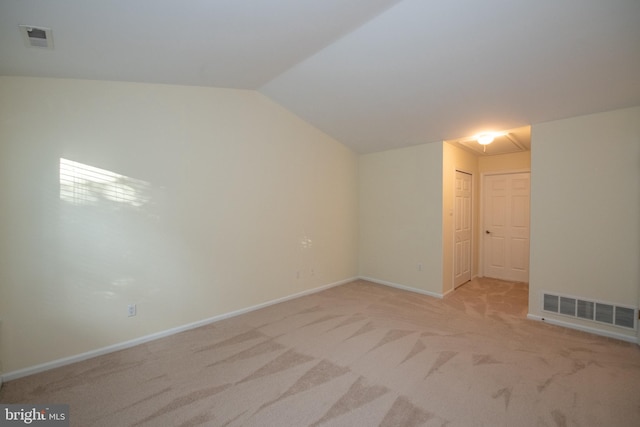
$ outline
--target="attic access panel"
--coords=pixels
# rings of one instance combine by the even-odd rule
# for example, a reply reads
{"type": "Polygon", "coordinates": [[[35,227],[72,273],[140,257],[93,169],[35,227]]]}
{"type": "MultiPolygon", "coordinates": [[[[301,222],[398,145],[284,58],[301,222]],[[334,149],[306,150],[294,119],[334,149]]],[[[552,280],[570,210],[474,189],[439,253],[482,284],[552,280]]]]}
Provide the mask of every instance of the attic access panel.
{"type": "Polygon", "coordinates": [[[493,142],[487,145],[482,145],[477,141],[478,135],[447,140],[446,142],[479,156],[487,156],[507,154],[529,151],[531,147],[531,130],[530,126],[522,126],[524,127],[515,128],[508,130],[496,132],[485,132],[494,135],[493,142]]]}
{"type": "Polygon", "coordinates": [[[507,154],[525,151],[528,151],[528,146],[518,140],[516,136],[508,133],[507,134],[495,137],[492,143],[488,145],[480,145],[475,139],[471,140],[464,140],[456,141],[455,144],[462,148],[463,148],[476,154],[485,155],[494,155],[507,154]]]}

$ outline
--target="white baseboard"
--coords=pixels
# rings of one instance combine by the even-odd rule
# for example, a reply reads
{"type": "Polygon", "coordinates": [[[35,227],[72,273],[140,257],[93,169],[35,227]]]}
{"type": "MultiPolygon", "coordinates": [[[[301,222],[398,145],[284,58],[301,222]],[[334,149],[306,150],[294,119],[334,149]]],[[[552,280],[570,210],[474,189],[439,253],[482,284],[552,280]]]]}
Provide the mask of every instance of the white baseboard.
{"type": "Polygon", "coordinates": [[[531,314],[527,314],[527,319],[548,323],[557,326],[559,326],[603,336],[620,340],[637,344],[640,344],[640,342],[637,337],[627,335],[585,326],[546,317],[531,314]]]}
{"type": "Polygon", "coordinates": [[[452,293],[455,291],[455,288],[449,290],[445,292],[444,292],[440,298],[443,298],[452,293]]]}
{"type": "Polygon", "coordinates": [[[399,289],[421,294],[441,299],[444,297],[443,294],[439,294],[434,292],[427,291],[395,283],[377,279],[364,276],[360,276],[359,279],[360,279],[387,286],[399,289]]]}
{"type": "Polygon", "coordinates": [[[49,370],[128,348],[189,330],[260,309],[296,298],[320,292],[327,289],[338,286],[357,280],[357,277],[350,278],[279,298],[256,305],[187,324],[127,341],[104,347],[98,349],[25,368],[3,374],[0,378],[0,385],[2,384],[2,380],[9,381],[49,370]]]}

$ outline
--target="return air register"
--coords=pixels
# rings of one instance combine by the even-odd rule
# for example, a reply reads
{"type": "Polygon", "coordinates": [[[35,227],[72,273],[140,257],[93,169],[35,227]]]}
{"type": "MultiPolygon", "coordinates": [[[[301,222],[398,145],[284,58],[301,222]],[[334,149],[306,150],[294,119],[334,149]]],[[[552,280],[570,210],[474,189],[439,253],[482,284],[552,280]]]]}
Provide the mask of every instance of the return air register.
{"type": "Polygon", "coordinates": [[[630,329],[635,329],[636,309],[598,301],[583,300],[578,298],[543,293],[543,310],[547,312],[578,318],[630,329]]]}
{"type": "Polygon", "coordinates": [[[19,25],[20,30],[26,42],[28,47],[35,47],[49,49],[53,49],[53,43],[52,30],[49,28],[32,26],[28,25],[19,25]]]}

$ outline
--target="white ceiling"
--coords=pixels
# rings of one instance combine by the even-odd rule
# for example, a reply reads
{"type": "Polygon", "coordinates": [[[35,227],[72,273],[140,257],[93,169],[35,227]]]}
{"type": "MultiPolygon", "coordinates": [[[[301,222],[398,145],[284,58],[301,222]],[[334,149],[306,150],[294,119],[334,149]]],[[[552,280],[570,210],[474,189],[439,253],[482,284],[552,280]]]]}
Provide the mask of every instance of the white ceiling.
{"type": "Polygon", "coordinates": [[[0,74],[212,86],[258,90],[360,153],[463,137],[489,130],[499,131],[578,115],[640,105],[640,0],[190,0],[186,1],[166,0],[0,0],[0,74]],[[55,49],[27,48],[18,28],[18,24],[52,27],[55,49]]]}

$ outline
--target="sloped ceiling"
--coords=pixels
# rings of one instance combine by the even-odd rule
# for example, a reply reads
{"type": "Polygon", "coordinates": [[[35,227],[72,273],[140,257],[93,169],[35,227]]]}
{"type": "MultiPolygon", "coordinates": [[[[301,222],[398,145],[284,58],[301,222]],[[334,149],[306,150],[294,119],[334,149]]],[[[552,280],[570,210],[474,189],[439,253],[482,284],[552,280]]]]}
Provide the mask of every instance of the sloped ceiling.
{"type": "Polygon", "coordinates": [[[364,153],[429,142],[458,139],[487,130],[499,131],[589,113],[640,105],[640,0],[321,0],[106,0],[98,3],[84,0],[0,0],[0,75],[16,75],[142,82],[224,87],[258,90],[358,152],[364,153]],[[27,47],[17,27],[22,24],[52,28],[55,48],[51,50],[27,47]]]}

